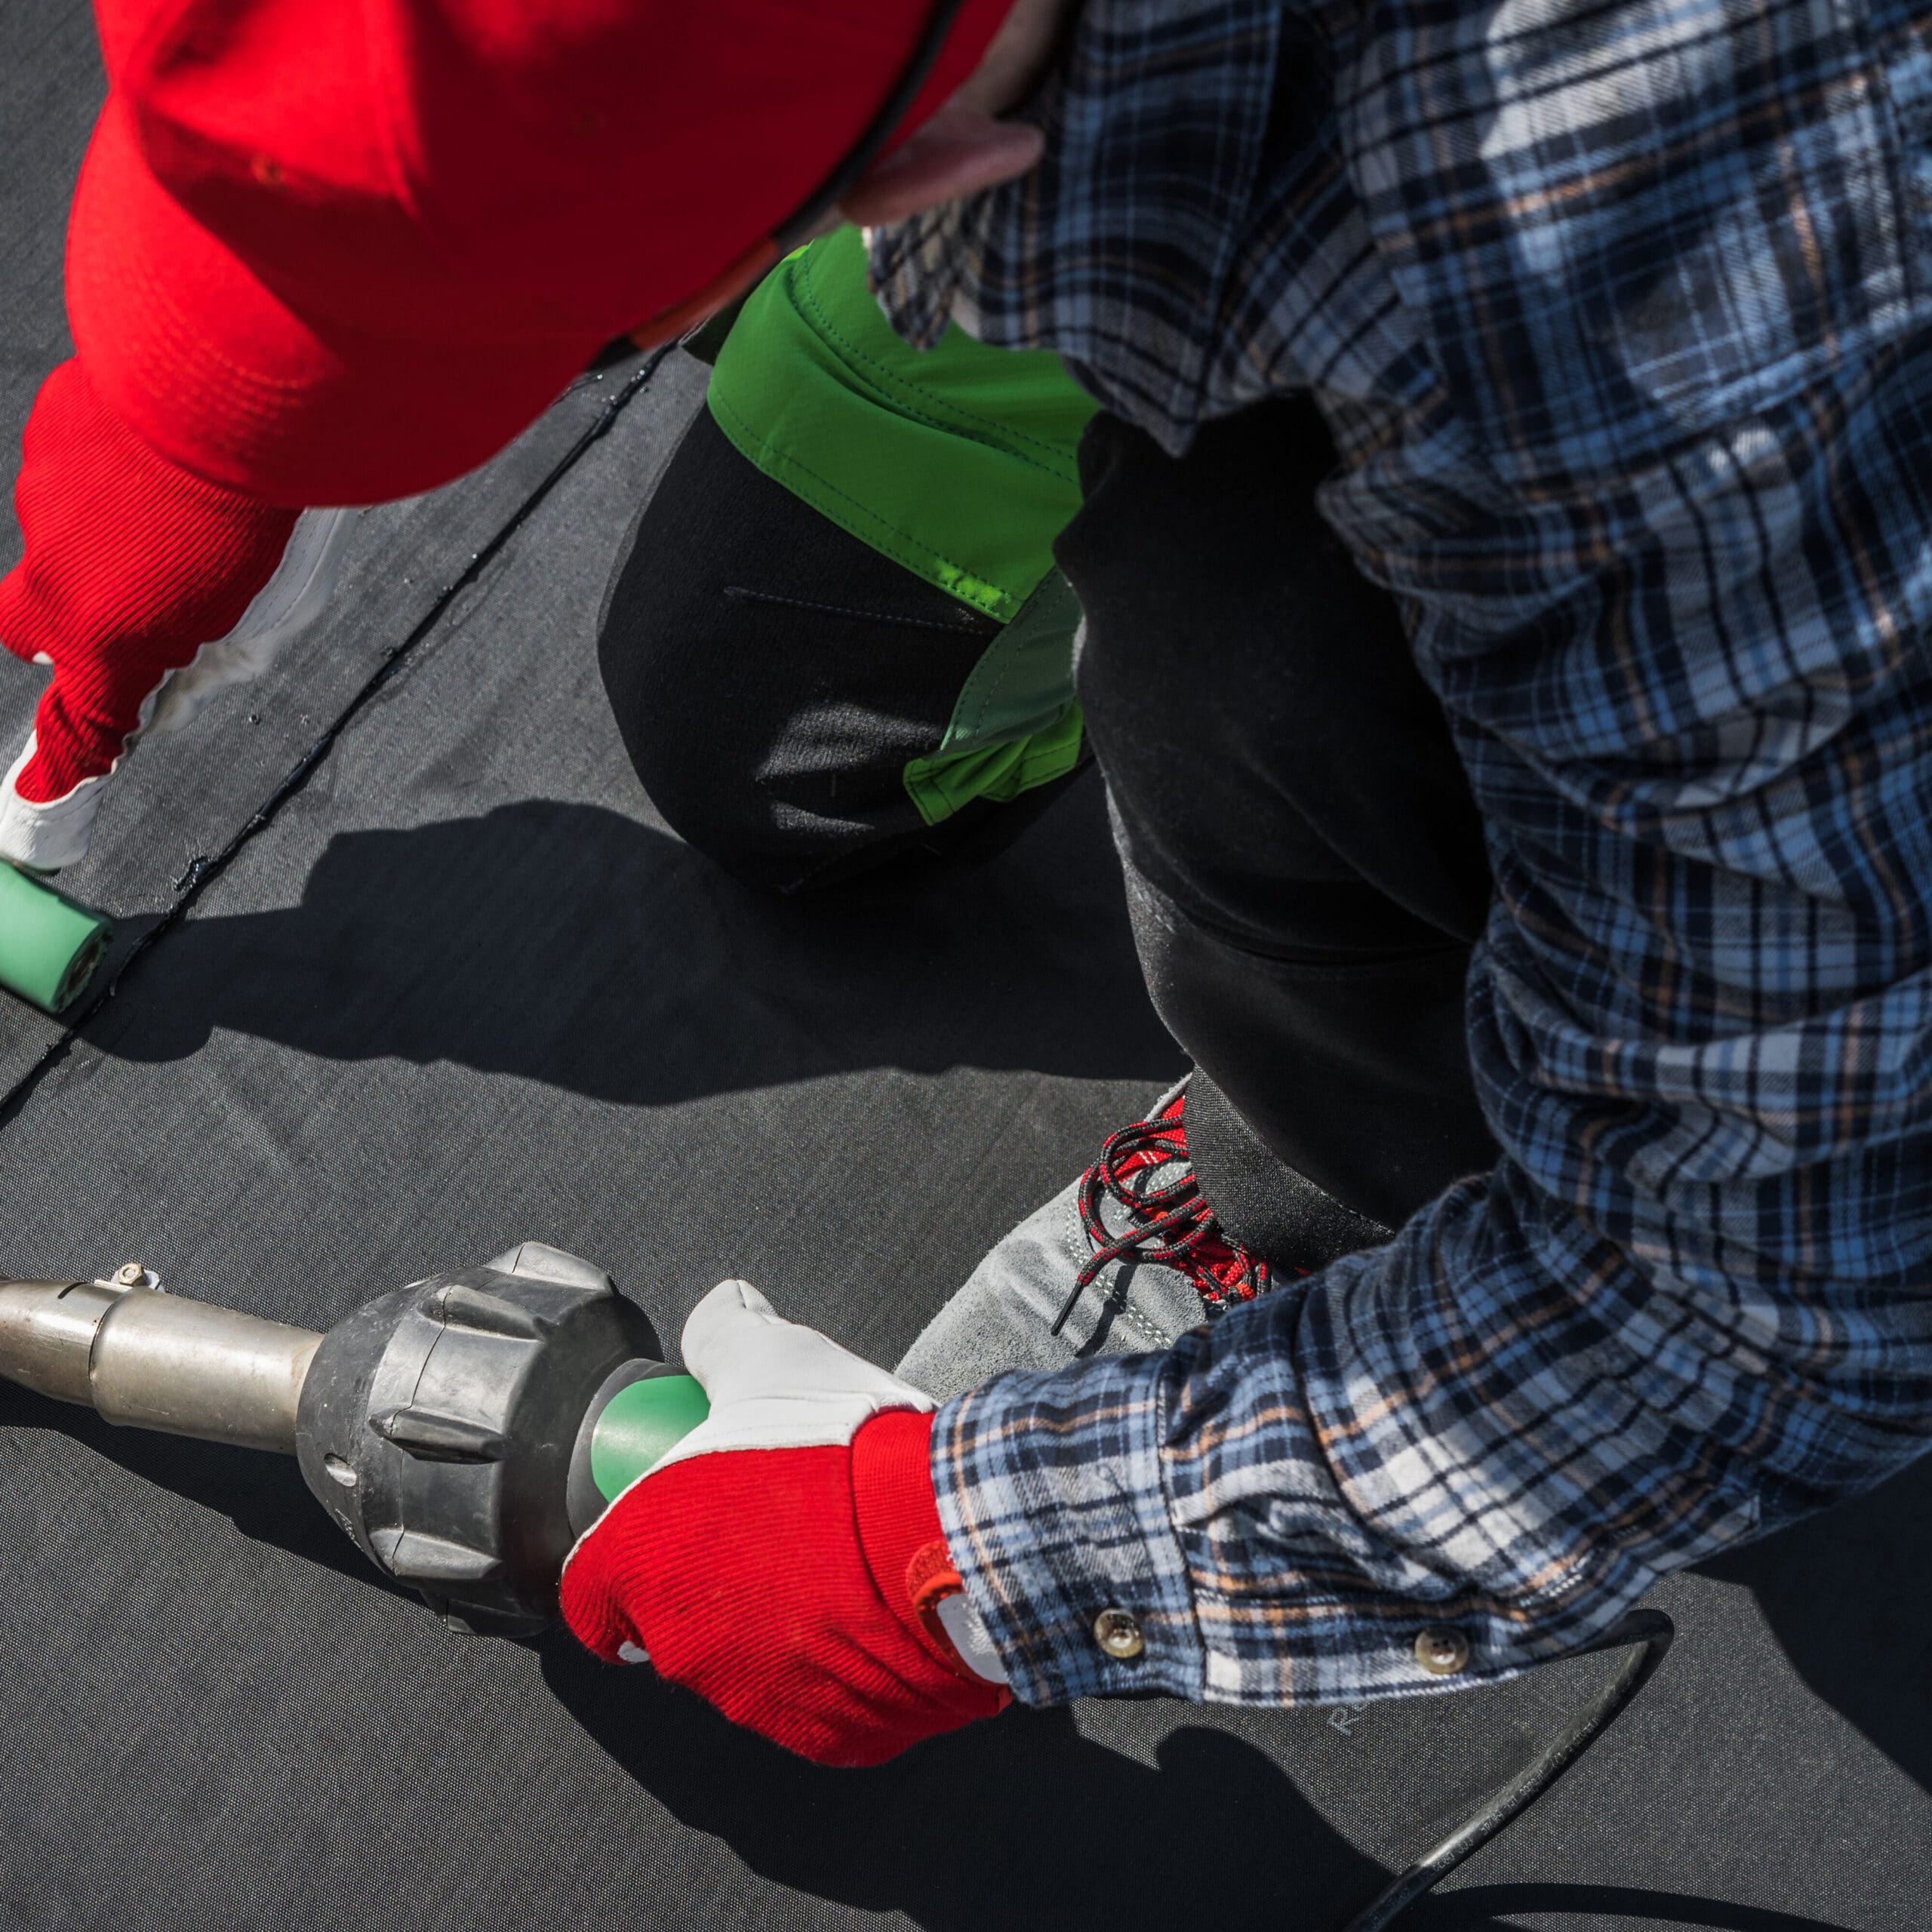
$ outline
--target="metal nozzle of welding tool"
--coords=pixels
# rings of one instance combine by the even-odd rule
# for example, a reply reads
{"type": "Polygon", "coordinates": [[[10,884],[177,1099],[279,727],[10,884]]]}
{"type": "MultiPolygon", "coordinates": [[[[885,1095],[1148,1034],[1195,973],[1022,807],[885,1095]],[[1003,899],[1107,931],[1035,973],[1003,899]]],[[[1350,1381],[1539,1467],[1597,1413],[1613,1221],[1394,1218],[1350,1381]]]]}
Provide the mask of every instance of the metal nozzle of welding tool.
{"type": "Polygon", "coordinates": [[[60,1401],[91,1406],[109,1422],[293,1455],[296,1453],[297,1407],[302,1386],[321,1337],[317,1333],[166,1294],[140,1264],[128,1264],[107,1281],[0,1280],[0,1377],[60,1401]]]}

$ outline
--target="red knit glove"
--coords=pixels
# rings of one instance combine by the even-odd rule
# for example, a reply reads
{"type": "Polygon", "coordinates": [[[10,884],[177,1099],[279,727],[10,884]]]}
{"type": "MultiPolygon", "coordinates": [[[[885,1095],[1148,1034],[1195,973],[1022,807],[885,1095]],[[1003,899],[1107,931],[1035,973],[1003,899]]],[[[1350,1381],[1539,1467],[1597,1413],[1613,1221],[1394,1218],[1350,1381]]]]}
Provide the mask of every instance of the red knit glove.
{"type": "Polygon", "coordinates": [[[924,1395],[812,1331],[783,1320],[748,1283],[725,1281],[700,1303],[684,1331],[685,1361],[712,1398],[710,1417],[615,1503],[572,1552],[561,1579],[563,1614],[575,1635],[607,1662],[650,1660],[663,1675],[699,1693],[733,1720],[818,1763],[852,1766],[878,1764],[924,1737],[995,1713],[1008,1700],[1002,1669],[967,1605],[940,1526],[927,1460],[932,1403],[924,1395]]]}
{"type": "Polygon", "coordinates": [[[0,857],[50,870],[84,855],[103,783],[141,730],[179,728],[220,685],[256,675],[322,608],[351,513],[278,509],[195,478],[152,451],[100,404],[77,361],[68,361],[47,378],[26,427],[15,503],[26,545],[22,562],[0,583],[0,641],[17,657],[54,666],[29,740],[0,785],[0,857]]]}

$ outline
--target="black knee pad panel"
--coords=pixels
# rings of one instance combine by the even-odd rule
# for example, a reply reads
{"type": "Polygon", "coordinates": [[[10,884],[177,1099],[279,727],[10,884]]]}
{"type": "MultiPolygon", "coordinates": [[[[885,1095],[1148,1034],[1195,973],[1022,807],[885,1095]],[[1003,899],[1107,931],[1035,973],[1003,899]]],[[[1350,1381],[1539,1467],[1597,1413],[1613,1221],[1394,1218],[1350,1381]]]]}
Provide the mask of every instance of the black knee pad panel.
{"type": "Polygon", "coordinates": [[[915,846],[952,838],[950,821],[936,841],[903,787],[905,764],[939,746],[961,686],[998,627],[832,523],[743,457],[705,411],[694,420],[617,565],[599,623],[599,665],[621,734],[645,790],[669,824],[691,844],[746,882],[783,892],[842,877],[915,846]]]}

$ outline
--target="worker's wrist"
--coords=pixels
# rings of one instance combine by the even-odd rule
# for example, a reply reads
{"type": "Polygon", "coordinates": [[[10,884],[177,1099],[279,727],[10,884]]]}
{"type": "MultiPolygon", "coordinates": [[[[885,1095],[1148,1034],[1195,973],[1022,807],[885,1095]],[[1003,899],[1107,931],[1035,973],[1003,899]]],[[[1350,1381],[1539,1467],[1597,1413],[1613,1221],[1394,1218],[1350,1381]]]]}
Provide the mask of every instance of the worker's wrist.
{"type": "Polygon", "coordinates": [[[1057,1703],[1084,1696],[1161,1693],[1197,1699],[1204,1695],[1204,1658],[1186,1562],[1171,1519],[1159,1456],[1167,1357],[1101,1358],[1051,1373],[1002,1374],[946,1404],[931,1420],[930,1467],[939,1517],[969,1600],[1018,1697],[1029,1703],[1057,1703]]]}

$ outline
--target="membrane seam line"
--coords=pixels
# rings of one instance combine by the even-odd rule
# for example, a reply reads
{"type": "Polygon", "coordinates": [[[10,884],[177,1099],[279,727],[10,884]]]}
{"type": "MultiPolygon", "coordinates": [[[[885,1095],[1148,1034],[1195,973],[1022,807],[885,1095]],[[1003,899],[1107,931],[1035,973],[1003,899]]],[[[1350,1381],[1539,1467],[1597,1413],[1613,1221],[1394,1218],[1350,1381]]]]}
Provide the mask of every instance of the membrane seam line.
{"type": "Polygon", "coordinates": [[[0,1099],[0,1133],[11,1124],[54,1066],[66,1057],[75,1041],[115,995],[123,980],[143,958],[181,924],[204,891],[301,791],[329,756],[343,732],[382,691],[435,629],[460,595],[472,586],[579,461],[614,427],[622,413],[645,388],[675,345],[667,344],[654,351],[481,547],[473,552],[463,571],[444,589],[401,642],[390,648],[378,665],[273,789],[215,854],[196,856],[174,884],[176,901],[132,946],[107,980],[0,1099]]]}

